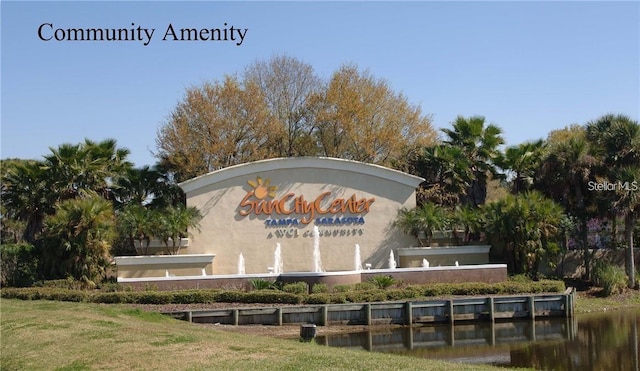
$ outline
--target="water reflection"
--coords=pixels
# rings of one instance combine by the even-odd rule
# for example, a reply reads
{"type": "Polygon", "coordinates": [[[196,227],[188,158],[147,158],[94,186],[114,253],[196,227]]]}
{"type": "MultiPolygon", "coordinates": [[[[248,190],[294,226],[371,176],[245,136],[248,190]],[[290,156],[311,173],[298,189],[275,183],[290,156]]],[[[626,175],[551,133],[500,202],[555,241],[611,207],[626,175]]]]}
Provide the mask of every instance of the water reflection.
{"type": "Polygon", "coordinates": [[[403,327],[384,330],[322,336],[315,338],[319,344],[380,352],[390,352],[418,357],[442,359],[457,362],[490,364],[511,367],[530,367],[547,370],[639,370],[639,337],[640,309],[616,311],[594,315],[584,315],[570,319],[565,318],[530,321],[445,325],[403,327]]]}

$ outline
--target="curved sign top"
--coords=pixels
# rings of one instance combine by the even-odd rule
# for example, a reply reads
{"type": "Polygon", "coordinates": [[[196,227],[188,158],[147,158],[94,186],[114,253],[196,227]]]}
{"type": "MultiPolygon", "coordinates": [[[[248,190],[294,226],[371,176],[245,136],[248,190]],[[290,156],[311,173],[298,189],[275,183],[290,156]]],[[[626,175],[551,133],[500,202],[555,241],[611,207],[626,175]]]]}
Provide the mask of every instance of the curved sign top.
{"type": "MultiPolygon", "coordinates": [[[[314,157],[292,157],[288,158],[276,158],[236,165],[211,172],[186,181],[179,184],[185,193],[193,192],[212,183],[219,182],[227,179],[274,170],[309,168],[342,170],[357,174],[370,175],[411,187],[416,188],[425,179],[392,169],[377,165],[348,160],[334,158],[314,157]]],[[[327,179],[328,183],[333,180],[327,179]]]]}

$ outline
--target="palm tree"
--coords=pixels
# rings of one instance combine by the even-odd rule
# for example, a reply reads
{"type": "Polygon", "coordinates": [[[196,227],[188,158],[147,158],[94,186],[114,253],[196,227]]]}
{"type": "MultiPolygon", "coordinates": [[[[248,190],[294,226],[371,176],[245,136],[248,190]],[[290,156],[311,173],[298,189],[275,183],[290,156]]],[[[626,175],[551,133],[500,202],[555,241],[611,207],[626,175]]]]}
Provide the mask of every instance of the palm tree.
{"type": "Polygon", "coordinates": [[[428,202],[418,207],[411,209],[403,208],[399,210],[397,218],[393,224],[404,232],[412,235],[416,237],[422,246],[430,246],[434,231],[443,230],[447,223],[447,219],[443,208],[433,203],[428,202]]]}
{"type": "Polygon", "coordinates": [[[477,240],[479,237],[479,232],[481,229],[483,214],[482,209],[472,207],[463,205],[458,205],[452,210],[449,222],[452,229],[453,236],[458,244],[462,242],[466,244],[473,240],[477,240]],[[457,232],[459,228],[463,228],[463,237],[460,242],[457,232]]]}
{"type": "Polygon", "coordinates": [[[624,219],[625,229],[625,240],[627,248],[626,263],[630,287],[635,287],[635,271],[633,249],[633,230],[640,211],[639,201],[640,173],[640,125],[635,121],[631,120],[628,116],[608,114],[588,123],[586,127],[587,138],[593,143],[601,160],[601,166],[598,170],[600,176],[616,186],[616,192],[607,192],[604,197],[610,207],[612,219],[614,241],[617,241],[617,216],[621,215],[624,219]]]}
{"type": "Polygon", "coordinates": [[[111,199],[112,186],[117,183],[120,178],[127,176],[129,171],[134,165],[126,159],[130,152],[127,148],[117,148],[116,140],[112,139],[107,139],[97,142],[86,139],[82,145],[87,154],[88,167],[95,170],[87,174],[85,189],[91,189],[102,195],[106,199],[111,199]]]}
{"type": "Polygon", "coordinates": [[[595,193],[588,193],[588,182],[594,179],[599,160],[594,154],[592,146],[583,134],[579,132],[570,136],[566,141],[555,143],[549,147],[547,156],[544,160],[537,179],[536,188],[563,206],[578,220],[579,239],[583,252],[583,257],[585,269],[585,277],[590,277],[590,257],[587,234],[588,205],[595,200],[595,193]]]}
{"type": "Polygon", "coordinates": [[[47,217],[45,221],[47,236],[50,242],[45,252],[48,258],[49,268],[62,277],[68,275],[77,279],[91,284],[104,278],[106,269],[109,263],[109,248],[115,236],[115,219],[111,203],[94,192],[80,192],[79,198],[62,201],[55,205],[55,214],[47,217]]]}
{"type": "Polygon", "coordinates": [[[130,246],[143,255],[148,255],[150,242],[153,237],[160,234],[161,226],[160,222],[162,214],[139,204],[129,204],[121,210],[117,212],[117,220],[118,230],[129,240],[130,246]],[[136,241],[139,246],[134,246],[136,241]]]}
{"type": "Polygon", "coordinates": [[[410,209],[406,208],[401,208],[403,209],[398,210],[398,214],[394,222],[394,226],[400,229],[405,233],[414,236],[419,242],[421,246],[426,246],[421,236],[423,232],[423,227],[418,217],[417,208],[410,209]]]}
{"type": "Polygon", "coordinates": [[[156,170],[148,166],[140,168],[134,168],[128,169],[125,176],[121,177],[114,184],[112,192],[113,201],[118,209],[131,204],[140,205],[144,205],[148,203],[155,197],[156,191],[163,177],[163,175],[156,170]]]}
{"type": "Polygon", "coordinates": [[[471,183],[473,176],[471,169],[471,165],[461,148],[447,145],[436,145],[425,149],[422,154],[417,160],[416,166],[417,174],[426,179],[421,186],[419,204],[426,202],[434,202],[440,205],[444,205],[452,207],[458,204],[462,198],[466,195],[471,183]]]}
{"type": "Polygon", "coordinates": [[[19,161],[9,162],[3,161],[3,170],[1,192],[2,213],[3,224],[9,219],[19,222],[23,225],[22,239],[30,244],[34,243],[42,231],[45,215],[53,213],[53,200],[50,190],[50,179],[42,168],[42,163],[37,161],[19,161]]]}
{"type": "Polygon", "coordinates": [[[586,136],[588,140],[594,144],[597,154],[603,158],[605,166],[627,165],[637,163],[640,159],[640,129],[638,123],[625,115],[618,115],[608,114],[586,124],[586,136]]]}
{"type": "Polygon", "coordinates": [[[84,143],[73,145],[64,143],[57,148],[50,148],[51,153],[44,157],[43,168],[54,182],[51,191],[57,194],[58,200],[65,200],[78,197],[83,190],[93,190],[106,199],[111,199],[111,188],[133,165],[125,159],[130,152],[126,149],[117,149],[115,140],[109,139],[100,142],[96,142],[86,139],[84,143]]]}
{"type": "Polygon", "coordinates": [[[181,189],[172,181],[168,175],[162,172],[158,166],[152,168],[148,166],[140,168],[132,168],[127,170],[126,175],[119,178],[117,182],[113,185],[111,194],[116,208],[122,208],[131,204],[144,205],[153,209],[158,209],[172,205],[183,204],[185,201],[185,196],[181,189]]]}
{"type": "Polygon", "coordinates": [[[182,239],[192,234],[188,230],[192,228],[199,229],[199,223],[203,216],[198,209],[194,207],[188,207],[180,205],[178,206],[172,206],[162,210],[159,214],[161,222],[158,237],[166,244],[168,254],[173,255],[177,255],[181,247],[180,243],[182,239]]]}
{"type": "Polygon", "coordinates": [[[496,174],[495,161],[499,154],[499,146],[503,144],[505,140],[501,137],[502,132],[500,128],[491,124],[485,126],[485,118],[481,116],[474,116],[467,118],[458,115],[453,124],[453,129],[441,129],[449,138],[443,142],[450,146],[460,148],[468,162],[472,175],[470,184],[462,202],[476,207],[485,203],[487,192],[487,183],[489,174],[496,174]]]}
{"type": "Polygon", "coordinates": [[[530,265],[534,275],[537,275],[540,262],[545,259],[552,261],[560,251],[561,233],[560,225],[565,215],[562,207],[538,192],[533,191],[523,194],[523,199],[529,204],[530,216],[529,221],[532,228],[529,232],[529,239],[533,242],[532,246],[535,250],[531,251],[533,258],[530,265]]]}
{"type": "Polygon", "coordinates": [[[496,160],[497,165],[504,170],[512,173],[511,188],[511,192],[515,194],[523,191],[530,190],[533,184],[536,173],[540,167],[542,162],[544,149],[544,140],[540,140],[533,142],[528,142],[522,143],[516,146],[511,146],[506,149],[505,153],[496,160]]]}
{"type": "Polygon", "coordinates": [[[489,203],[483,206],[484,214],[483,228],[486,234],[488,241],[498,251],[502,250],[509,269],[511,273],[521,273],[525,270],[519,262],[518,249],[521,244],[520,222],[523,220],[521,215],[516,215],[517,210],[514,206],[516,201],[514,196],[510,195],[508,197],[495,201],[489,203]]]}
{"type": "Polygon", "coordinates": [[[487,204],[485,208],[486,217],[484,227],[490,241],[499,245],[503,245],[506,249],[510,267],[513,273],[527,273],[533,277],[537,275],[539,264],[545,258],[552,259],[559,251],[558,240],[561,236],[558,226],[564,215],[562,207],[538,192],[533,191],[515,195],[510,195],[504,199],[487,204]]]}
{"type": "Polygon", "coordinates": [[[426,240],[427,246],[430,246],[434,232],[439,231],[443,231],[447,225],[447,218],[443,208],[433,203],[426,203],[417,208],[417,215],[420,222],[426,235],[426,240]]]}
{"type": "Polygon", "coordinates": [[[617,198],[614,205],[621,213],[624,218],[626,250],[626,268],[629,281],[629,287],[634,288],[636,284],[635,279],[635,266],[633,249],[634,245],[633,232],[638,220],[640,219],[640,166],[634,167],[626,167],[618,170],[617,177],[619,183],[616,192],[617,198]]]}

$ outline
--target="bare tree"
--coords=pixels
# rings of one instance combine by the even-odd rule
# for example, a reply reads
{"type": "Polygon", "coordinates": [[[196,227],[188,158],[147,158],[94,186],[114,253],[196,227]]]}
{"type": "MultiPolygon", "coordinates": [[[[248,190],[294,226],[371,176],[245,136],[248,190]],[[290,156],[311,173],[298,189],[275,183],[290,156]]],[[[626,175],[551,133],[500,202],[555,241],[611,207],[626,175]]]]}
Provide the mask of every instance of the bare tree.
{"type": "Polygon", "coordinates": [[[314,129],[315,115],[310,104],[310,97],[322,90],[322,81],[315,73],[313,67],[297,59],[282,55],[277,55],[266,61],[258,61],[246,68],[244,74],[245,82],[255,83],[261,90],[270,113],[276,119],[279,140],[273,142],[275,155],[282,157],[315,155],[316,148],[312,135],[314,129]]]}

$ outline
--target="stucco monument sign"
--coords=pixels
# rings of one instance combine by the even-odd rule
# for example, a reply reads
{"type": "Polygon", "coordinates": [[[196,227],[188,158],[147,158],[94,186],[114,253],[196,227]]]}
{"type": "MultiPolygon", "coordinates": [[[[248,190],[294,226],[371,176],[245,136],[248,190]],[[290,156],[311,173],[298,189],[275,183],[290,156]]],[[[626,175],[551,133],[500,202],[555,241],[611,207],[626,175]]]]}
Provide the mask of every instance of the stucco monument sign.
{"type": "Polygon", "coordinates": [[[495,282],[507,279],[506,264],[488,264],[488,246],[468,247],[418,247],[418,241],[393,225],[399,210],[416,206],[416,189],[424,179],[380,166],[333,158],[302,157],[271,159],[229,167],[194,178],[179,184],[186,194],[187,205],[197,207],[203,215],[198,231],[190,231],[192,236],[176,256],[158,256],[115,257],[119,282],[142,286],[151,282],[163,288],[196,288],[246,285],[249,278],[277,279],[286,282],[304,281],[309,284],[324,283],[329,285],[356,283],[381,274],[389,274],[407,283],[484,281],[495,282]]]}
{"type": "Polygon", "coordinates": [[[200,209],[204,216],[201,222],[201,231],[195,234],[186,253],[216,253],[214,271],[223,274],[237,273],[237,257],[242,253],[246,263],[246,273],[266,272],[268,267],[273,265],[273,254],[277,243],[281,243],[284,271],[309,271],[311,266],[313,226],[317,226],[322,240],[323,260],[326,271],[352,270],[355,243],[360,245],[363,262],[375,268],[384,266],[390,250],[415,244],[412,238],[392,227],[399,207],[415,207],[415,190],[423,179],[380,166],[345,160],[326,158],[284,158],[260,161],[226,168],[193,179],[180,184],[187,196],[187,203],[200,209]]]}

